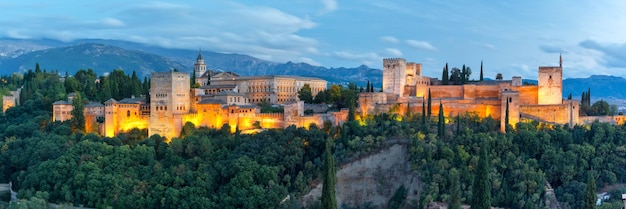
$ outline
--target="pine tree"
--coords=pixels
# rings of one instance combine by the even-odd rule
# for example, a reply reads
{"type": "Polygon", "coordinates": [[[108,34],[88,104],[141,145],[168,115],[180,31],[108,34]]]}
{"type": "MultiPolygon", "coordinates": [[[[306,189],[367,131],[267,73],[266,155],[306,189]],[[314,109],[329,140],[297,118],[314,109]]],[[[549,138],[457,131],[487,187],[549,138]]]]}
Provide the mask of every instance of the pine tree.
{"type": "Polygon", "coordinates": [[[453,168],[453,169],[450,170],[450,176],[451,180],[450,185],[451,186],[448,201],[448,209],[461,209],[461,196],[460,185],[459,174],[457,170],[453,168]]]}
{"type": "Polygon", "coordinates": [[[483,142],[479,152],[479,158],[473,183],[472,190],[471,209],[491,209],[491,182],[489,174],[489,167],[488,158],[487,154],[488,146],[487,142],[483,142]]]}
{"type": "Polygon", "coordinates": [[[326,142],[326,146],[324,155],[323,182],[322,194],[321,196],[322,208],[329,209],[337,209],[337,204],[335,188],[336,178],[336,173],[333,156],[331,151],[333,142],[332,138],[328,138],[326,142]]]}
{"type": "Polygon", "coordinates": [[[427,117],[429,117],[430,119],[432,112],[432,107],[431,109],[432,105],[431,107],[432,102],[431,91],[429,88],[428,95],[428,104],[427,117]]]}
{"type": "Polygon", "coordinates": [[[483,62],[481,59],[480,73],[480,81],[483,81],[483,62]]]}
{"type": "Polygon", "coordinates": [[[593,170],[590,170],[586,189],[584,197],[584,204],[583,209],[595,209],[596,207],[596,202],[597,198],[596,193],[596,189],[595,180],[593,174],[593,170]]]}
{"type": "Polygon", "coordinates": [[[440,103],[438,118],[438,135],[441,139],[445,138],[445,120],[443,106],[441,100],[440,103]]]}
{"type": "Polygon", "coordinates": [[[72,101],[73,108],[71,112],[72,117],[71,121],[72,127],[75,132],[80,131],[85,131],[85,122],[84,109],[84,105],[82,97],[80,92],[76,92],[75,94],[76,94],[72,101]]]}

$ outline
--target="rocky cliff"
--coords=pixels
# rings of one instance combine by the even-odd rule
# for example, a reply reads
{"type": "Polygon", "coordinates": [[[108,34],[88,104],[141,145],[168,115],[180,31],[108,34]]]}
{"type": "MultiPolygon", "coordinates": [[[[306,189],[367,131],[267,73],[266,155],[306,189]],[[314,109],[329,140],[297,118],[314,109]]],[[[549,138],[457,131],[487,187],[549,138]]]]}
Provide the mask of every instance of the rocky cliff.
{"type": "MultiPolygon", "coordinates": [[[[358,206],[368,205],[374,208],[387,208],[387,204],[398,188],[404,185],[408,191],[406,204],[418,203],[420,182],[415,173],[411,171],[407,145],[402,145],[396,144],[375,154],[340,167],[337,172],[337,199],[339,206],[344,205],[353,207],[358,206]]],[[[321,183],[303,197],[303,204],[307,205],[319,200],[322,189],[321,183]]]]}

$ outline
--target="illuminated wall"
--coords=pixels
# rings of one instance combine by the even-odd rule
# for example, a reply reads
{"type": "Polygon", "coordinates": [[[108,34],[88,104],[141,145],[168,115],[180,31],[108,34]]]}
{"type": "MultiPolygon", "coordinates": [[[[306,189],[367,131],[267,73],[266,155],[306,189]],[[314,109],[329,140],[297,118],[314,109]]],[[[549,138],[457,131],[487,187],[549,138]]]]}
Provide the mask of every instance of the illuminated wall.
{"type": "Polygon", "coordinates": [[[16,98],[13,96],[2,96],[2,111],[5,112],[8,108],[15,107],[16,105],[16,98]]]}

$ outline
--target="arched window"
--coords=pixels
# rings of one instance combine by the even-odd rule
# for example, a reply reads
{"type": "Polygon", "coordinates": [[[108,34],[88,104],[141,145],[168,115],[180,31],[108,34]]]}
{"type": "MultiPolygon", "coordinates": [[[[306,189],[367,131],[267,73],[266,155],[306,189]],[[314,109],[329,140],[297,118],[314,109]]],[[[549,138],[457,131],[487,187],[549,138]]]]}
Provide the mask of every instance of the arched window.
{"type": "Polygon", "coordinates": [[[127,117],[130,117],[130,111],[128,109],[127,113],[127,117]]]}

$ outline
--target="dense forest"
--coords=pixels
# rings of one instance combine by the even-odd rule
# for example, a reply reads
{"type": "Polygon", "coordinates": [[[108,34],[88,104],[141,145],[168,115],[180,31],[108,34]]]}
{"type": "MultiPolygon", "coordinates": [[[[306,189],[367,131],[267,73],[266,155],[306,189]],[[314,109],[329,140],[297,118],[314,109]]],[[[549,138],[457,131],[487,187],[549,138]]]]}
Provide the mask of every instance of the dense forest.
{"type": "MultiPolygon", "coordinates": [[[[2,76],[1,91],[13,90],[18,86],[24,86],[22,104],[0,115],[0,183],[12,181],[23,202],[33,208],[42,207],[46,202],[104,208],[302,208],[298,199],[314,185],[321,182],[326,142],[331,139],[334,144],[333,155],[337,164],[345,163],[376,151],[398,141],[408,141],[413,165],[423,183],[420,202],[406,204],[424,206],[431,202],[442,202],[470,204],[474,193],[483,192],[490,196],[490,206],[509,208],[542,208],[546,185],[550,184],[564,208],[582,208],[590,175],[598,189],[626,182],[626,127],[600,123],[572,127],[528,122],[520,123],[506,133],[500,133],[497,121],[468,114],[456,117],[425,117],[426,111],[404,115],[386,114],[353,120],[335,128],[328,123],[308,129],[292,127],[281,130],[270,130],[252,135],[229,132],[229,127],[210,129],[186,124],[179,138],[173,138],[169,144],[160,136],[147,136],[147,130],[135,130],[110,138],[82,132],[72,126],[72,121],[51,122],[51,102],[66,98],[67,93],[79,91],[89,100],[102,101],[107,97],[120,98],[146,93],[147,78],[142,82],[135,76],[116,71],[106,76],[98,77],[88,70],[82,70],[63,82],[57,72],[42,71],[38,68],[23,75],[2,76]],[[474,189],[476,182],[486,180],[489,192],[474,189]]],[[[352,85],[341,91],[334,86],[323,94],[346,107],[354,107],[353,100],[343,100],[335,92],[346,92],[353,98],[358,88],[352,85]]],[[[619,208],[619,202],[609,202],[600,208],[619,208]]],[[[618,188],[613,190],[614,197],[623,192],[618,188]]],[[[320,203],[306,207],[313,208],[322,207],[320,203]]],[[[308,99],[323,101],[321,97],[308,99]]]]}

